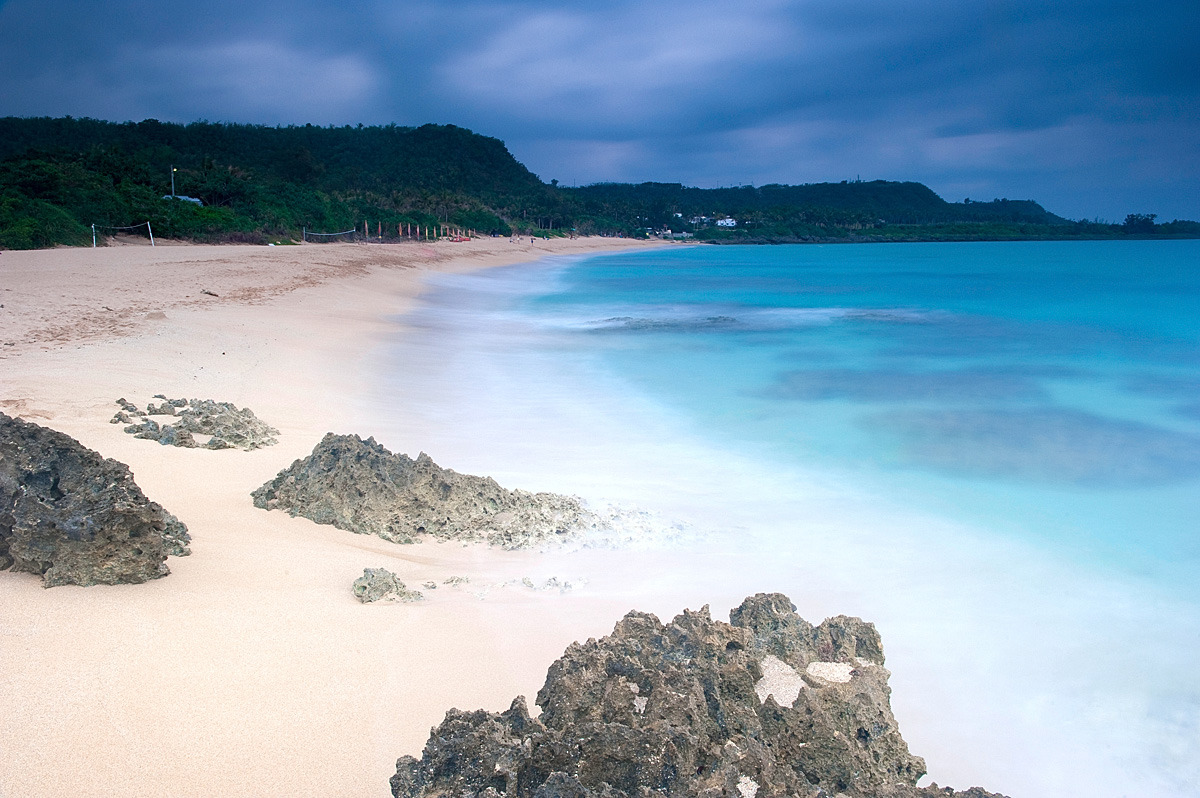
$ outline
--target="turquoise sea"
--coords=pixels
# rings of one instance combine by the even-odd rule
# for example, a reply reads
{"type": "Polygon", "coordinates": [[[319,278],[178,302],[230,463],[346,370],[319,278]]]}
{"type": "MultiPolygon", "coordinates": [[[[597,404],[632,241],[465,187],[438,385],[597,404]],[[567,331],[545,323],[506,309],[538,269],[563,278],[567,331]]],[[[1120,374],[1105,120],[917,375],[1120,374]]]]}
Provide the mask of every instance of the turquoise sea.
{"type": "Polygon", "coordinates": [[[423,307],[401,320],[409,332],[380,391],[430,423],[396,432],[459,470],[488,471],[504,484],[574,491],[589,499],[644,508],[668,528],[678,519],[691,536],[659,571],[653,589],[625,579],[631,600],[670,584],[688,596],[700,584],[735,603],[738,591],[784,590],[814,622],[825,614],[859,614],[879,624],[889,656],[897,715],[914,751],[929,757],[931,776],[960,788],[976,784],[1022,796],[1200,795],[1200,413],[1200,241],[1129,241],[666,248],[438,277],[423,307]]]}
{"type": "Polygon", "coordinates": [[[1144,575],[1200,599],[1200,247],[1196,241],[1166,242],[1009,243],[695,248],[592,259],[565,270],[553,292],[529,298],[521,309],[552,327],[577,331],[573,345],[597,352],[604,367],[683,414],[712,436],[766,458],[832,470],[910,503],[979,523],[1076,557],[1144,575]]]}

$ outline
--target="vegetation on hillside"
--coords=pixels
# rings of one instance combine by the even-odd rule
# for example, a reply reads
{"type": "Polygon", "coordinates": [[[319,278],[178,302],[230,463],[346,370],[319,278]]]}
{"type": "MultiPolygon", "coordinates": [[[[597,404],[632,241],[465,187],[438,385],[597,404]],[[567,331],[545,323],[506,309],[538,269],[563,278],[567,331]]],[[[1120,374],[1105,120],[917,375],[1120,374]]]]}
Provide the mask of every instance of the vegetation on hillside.
{"type": "Polygon", "coordinates": [[[91,243],[93,224],[101,232],[149,221],[156,235],[202,241],[262,241],[300,238],[303,230],[328,232],[368,226],[372,235],[396,236],[400,231],[436,226],[474,230],[481,234],[569,233],[641,236],[666,233],[708,241],[751,242],[867,240],[947,240],[1200,235],[1200,226],[1190,221],[1156,225],[1154,215],[1132,214],[1123,225],[1074,222],[1055,216],[1033,201],[947,202],[920,183],[883,181],[702,189],[660,183],[600,184],[574,189],[544,183],[509,153],[502,142],[451,125],[343,127],[237,125],[200,122],[184,125],[155,121],[116,123],[88,119],[0,118],[0,248],[30,248],[91,243]],[[199,199],[200,203],[171,198],[174,177],[174,194],[199,199]]]}

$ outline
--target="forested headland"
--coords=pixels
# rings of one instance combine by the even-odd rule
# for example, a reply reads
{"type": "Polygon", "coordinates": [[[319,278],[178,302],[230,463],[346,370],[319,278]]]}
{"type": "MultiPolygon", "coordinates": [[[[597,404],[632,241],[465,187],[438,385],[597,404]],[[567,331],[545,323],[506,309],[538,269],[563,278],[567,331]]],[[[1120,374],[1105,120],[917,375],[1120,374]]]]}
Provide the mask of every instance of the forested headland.
{"type": "Polygon", "coordinates": [[[309,125],[280,127],[215,123],[109,122],[90,119],[0,117],[0,247],[17,249],[91,244],[93,224],[100,233],[149,221],[156,236],[207,242],[287,242],[300,240],[303,231],[332,232],[352,229],[388,240],[414,230],[466,229],[481,235],[497,234],[664,236],[714,242],[748,242],[962,240],[1200,236],[1200,223],[1179,220],[1159,225],[1153,215],[1132,213],[1120,224],[1063,219],[1030,200],[946,201],[921,183],[878,181],[703,189],[668,183],[602,184],[573,188],[543,182],[510,154],[502,142],[452,125],[323,127],[309,125]]]}

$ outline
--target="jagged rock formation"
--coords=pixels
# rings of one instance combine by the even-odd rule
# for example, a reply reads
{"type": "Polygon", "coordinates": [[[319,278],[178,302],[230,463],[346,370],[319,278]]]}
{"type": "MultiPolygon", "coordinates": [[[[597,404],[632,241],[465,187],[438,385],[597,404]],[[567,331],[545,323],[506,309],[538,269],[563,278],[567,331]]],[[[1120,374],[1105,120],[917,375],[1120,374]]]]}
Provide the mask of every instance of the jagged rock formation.
{"type": "Polygon", "coordinates": [[[164,510],[164,528],[162,534],[164,550],[168,556],[181,557],[190,555],[191,551],[188,545],[192,540],[186,526],[173,514],[164,510]]]}
{"type": "Polygon", "coordinates": [[[395,798],[614,798],[662,796],[749,798],[773,796],[868,798],[998,798],[977,788],[963,792],[915,785],[925,771],[924,760],[909,753],[890,709],[889,690],[880,639],[872,624],[840,615],[814,627],[799,617],[785,595],[758,593],[731,613],[731,624],[711,620],[707,609],[686,611],[665,626],[653,615],[631,611],[607,638],[572,645],[550,668],[537,700],[543,714],[531,719],[522,696],[504,713],[450,710],[442,724],[433,730],[420,760],[401,756],[390,785],[395,798]]]}
{"type": "Polygon", "coordinates": [[[169,399],[161,394],[154,397],[163,400],[160,404],[149,403],[145,412],[123,398],[116,400],[121,409],[111,418],[111,423],[128,425],[124,431],[137,437],[176,447],[218,449],[238,448],[248,451],[274,445],[279,431],[260,421],[248,407],[240,409],[231,403],[204,399],[169,399]],[[178,420],[173,424],[160,424],[148,416],[173,416],[178,420]],[[195,439],[195,435],[211,436],[206,443],[200,444],[195,439]]]}
{"type": "Polygon", "coordinates": [[[315,447],[311,456],[298,460],[252,494],[255,506],[264,509],[284,509],[291,514],[361,534],[374,534],[396,543],[409,543],[426,534],[441,539],[482,540],[507,548],[519,548],[567,538],[582,530],[596,528],[602,522],[575,497],[504,489],[489,477],[470,476],[440,467],[424,452],[415,460],[403,454],[394,454],[371,438],[364,441],[356,435],[340,436],[330,433],[315,447]]]}
{"type": "Polygon", "coordinates": [[[365,568],[363,576],[355,580],[352,586],[353,594],[363,603],[370,603],[380,601],[403,602],[411,602],[420,601],[423,597],[421,592],[407,589],[404,583],[393,573],[385,569],[365,568]]]}
{"type": "Polygon", "coordinates": [[[139,583],[169,574],[165,561],[169,554],[186,554],[189,538],[185,525],[159,505],[147,499],[124,464],[102,457],[65,434],[0,413],[0,567],[42,575],[44,586],[139,583]]]}

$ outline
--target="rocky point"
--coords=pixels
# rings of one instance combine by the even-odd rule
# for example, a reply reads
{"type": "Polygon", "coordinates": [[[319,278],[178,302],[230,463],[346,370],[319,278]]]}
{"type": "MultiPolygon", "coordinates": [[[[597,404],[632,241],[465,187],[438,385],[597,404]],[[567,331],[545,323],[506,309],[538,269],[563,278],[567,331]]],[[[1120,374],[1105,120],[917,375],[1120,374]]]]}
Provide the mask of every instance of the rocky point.
{"type": "Polygon", "coordinates": [[[658,796],[757,798],[792,796],[800,798],[1001,798],[976,787],[965,791],[915,786],[925,771],[925,761],[910,753],[893,716],[881,642],[873,624],[841,615],[814,626],[803,620],[783,594],[759,594],[745,600],[725,623],[711,619],[707,609],[686,611],[664,626],[654,615],[631,611],[606,638],[573,644],[551,667],[537,699],[542,715],[532,718],[522,696],[504,713],[452,710],[432,733],[421,757],[401,756],[390,785],[395,798],[624,798],[658,796]]]}

